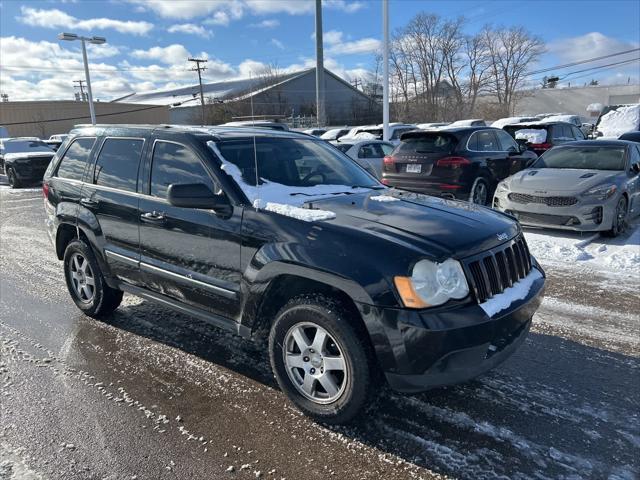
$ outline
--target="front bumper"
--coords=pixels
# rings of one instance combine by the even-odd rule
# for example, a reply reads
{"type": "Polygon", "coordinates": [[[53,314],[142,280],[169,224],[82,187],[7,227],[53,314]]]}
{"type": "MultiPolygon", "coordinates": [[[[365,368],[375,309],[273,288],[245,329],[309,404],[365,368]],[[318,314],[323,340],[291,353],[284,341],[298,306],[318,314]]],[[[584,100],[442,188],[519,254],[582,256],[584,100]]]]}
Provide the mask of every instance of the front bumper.
{"type": "Polygon", "coordinates": [[[377,357],[389,384],[394,390],[411,393],[467,381],[493,368],[508,358],[524,340],[530,328],[533,315],[542,301],[545,281],[544,274],[539,267],[535,267],[543,274],[534,282],[525,298],[513,301],[510,306],[490,318],[478,304],[456,305],[418,311],[409,309],[375,308],[361,309],[375,346],[377,357]]]}
{"type": "Polygon", "coordinates": [[[507,197],[510,192],[502,192],[494,194],[493,208],[511,215],[517,219],[523,225],[534,227],[541,227],[577,231],[602,231],[611,229],[617,203],[617,197],[615,196],[603,201],[597,200],[586,200],[578,196],[578,202],[570,206],[549,206],[545,204],[529,203],[520,203],[512,201],[507,197]]]}

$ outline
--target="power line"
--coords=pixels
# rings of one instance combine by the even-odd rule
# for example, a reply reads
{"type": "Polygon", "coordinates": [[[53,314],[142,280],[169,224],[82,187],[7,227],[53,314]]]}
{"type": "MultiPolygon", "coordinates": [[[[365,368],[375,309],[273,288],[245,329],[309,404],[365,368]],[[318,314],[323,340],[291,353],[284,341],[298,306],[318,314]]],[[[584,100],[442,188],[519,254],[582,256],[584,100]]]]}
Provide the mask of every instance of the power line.
{"type": "Polygon", "coordinates": [[[86,99],[84,89],[84,85],[85,80],[74,80],[73,82],[74,84],[74,88],[79,87],[80,91],[80,97],[81,101],[86,101],[86,99]],[[75,84],[77,83],[78,85],[76,86],[75,84]]]}
{"type": "Polygon", "coordinates": [[[199,65],[202,63],[206,63],[207,61],[206,59],[190,58],[187,60],[190,62],[194,62],[197,66],[190,70],[197,71],[198,75],[201,104],[202,124],[203,126],[205,123],[205,105],[202,80],[201,72],[207,69],[199,65]]]}
{"type": "Polygon", "coordinates": [[[582,64],[589,63],[600,60],[630,53],[640,51],[640,48],[637,48],[628,50],[597,57],[587,59],[566,64],[554,66],[526,73],[526,76],[536,75],[542,73],[548,72],[582,64]]]}
{"type": "MultiPolygon", "coordinates": [[[[567,73],[562,76],[559,80],[563,80],[569,76],[576,74],[585,72],[590,71],[609,69],[618,66],[628,64],[635,62],[640,61],[640,58],[631,59],[622,61],[588,68],[567,73]]],[[[544,80],[542,78],[538,78],[533,80],[534,81],[544,80]]]]}

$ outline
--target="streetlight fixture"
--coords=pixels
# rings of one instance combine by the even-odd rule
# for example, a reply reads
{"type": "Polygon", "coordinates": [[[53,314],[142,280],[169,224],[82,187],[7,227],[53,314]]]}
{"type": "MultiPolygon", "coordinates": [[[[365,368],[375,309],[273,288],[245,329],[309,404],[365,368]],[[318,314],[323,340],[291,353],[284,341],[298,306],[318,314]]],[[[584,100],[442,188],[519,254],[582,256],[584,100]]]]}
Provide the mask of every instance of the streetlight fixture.
{"type": "Polygon", "coordinates": [[[89,72],[86,48],[86,42],[93,44],[102,44],[106,43],[106,38],[97,36],[87,37],[80,36],[76,34],[64,32],[58,35],[58,40],[73,41],[80,40],[82,44],[82,48],[84,67],[87,86],[91,120],[94,126],[96,123],[96,117],[93,102],[92,92],[89,72]]]}

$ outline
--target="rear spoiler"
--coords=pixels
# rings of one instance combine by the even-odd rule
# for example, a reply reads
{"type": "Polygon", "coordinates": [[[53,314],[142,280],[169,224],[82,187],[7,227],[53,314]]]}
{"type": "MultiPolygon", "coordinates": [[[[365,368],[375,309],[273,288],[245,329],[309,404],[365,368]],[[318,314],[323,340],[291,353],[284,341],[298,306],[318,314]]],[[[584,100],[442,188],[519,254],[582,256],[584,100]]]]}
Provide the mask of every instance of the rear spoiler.
{"type": "Polygon", "coordinates": [[[400,139],[402,141],[407,139],[414,138],[426,137],[432,135],[447,135],[456,139],[457,141],[457,137],[453,133],[442,130],[438,130],[430,131],[417,129],[401,134],[400,139]]]}

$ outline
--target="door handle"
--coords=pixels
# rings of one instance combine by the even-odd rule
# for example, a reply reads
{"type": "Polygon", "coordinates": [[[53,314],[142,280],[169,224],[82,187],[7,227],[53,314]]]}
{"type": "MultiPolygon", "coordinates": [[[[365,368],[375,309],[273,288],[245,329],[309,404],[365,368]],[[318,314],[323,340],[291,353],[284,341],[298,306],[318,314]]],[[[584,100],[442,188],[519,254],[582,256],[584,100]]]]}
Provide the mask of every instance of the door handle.
{"type": "Polygon", "coordinates": [[[81,198],[80,200],[80,204],[88,208],[96,208],[99,206],[99,202],[91,200],[90,198],[81,198]]]}
{"type": "Polygon", "coordinates": [[[140,217],[143,222],[152,223],[160,223],[164,222],[165,218],[164,212],[160,212],[154,211],[152,212],[146,212],[140,215],[140,217]]]}

